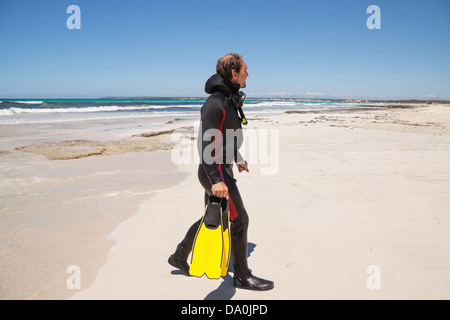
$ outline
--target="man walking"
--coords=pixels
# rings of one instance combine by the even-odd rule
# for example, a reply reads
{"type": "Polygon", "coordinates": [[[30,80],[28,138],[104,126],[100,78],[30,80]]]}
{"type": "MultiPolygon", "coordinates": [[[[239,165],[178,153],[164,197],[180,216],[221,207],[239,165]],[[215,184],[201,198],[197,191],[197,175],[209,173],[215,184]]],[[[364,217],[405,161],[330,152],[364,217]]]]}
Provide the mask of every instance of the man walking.
{"type": "MultiPolygon", "coordinates": [[[[210,95],[201,110],[201,129],[199,133],[199,151],[202,162],[199,166],[198,173],[199,180],[205,190],[205,205],[210,196],[229,199],[231,243],[231,254],[234,270],[234,286],[238,288],[261,291],[273,289],[274,285],[272,281],[262,279],[252,275],[247,263],[247,232],[249,219],[236,183],[233,173],[233,161],[240,172],[249,172],[248,163],[243,159],[238,150],[242,144],[242,133],[241,129],[242,119],[239,112],[241,98],[238,89],[246,87],[247,71],[247,66],[240,54],[232,53],[226,55],[218,60],[216,68],[217,73],[208,79],[205,85],[205,91],[210,95]],[[205,150],[211,145],[212,141],[204,138],[207,131],[212,129],[217,131],[219,136],[213,138],[213,143],[221,142],[220,151],[215,149],[215,156],[213,161],[208,161],[205,156],[205,150]],[[233,135],[232,141],[226,141],[228,129],[238,133],[237,144],[233,135]]],[[[178,245],[175,253],[169,257],[169,263],[189,276],[189,267],[187,259],[192,247],[201,219],[191,226],[185,237],[178,245]]]]}

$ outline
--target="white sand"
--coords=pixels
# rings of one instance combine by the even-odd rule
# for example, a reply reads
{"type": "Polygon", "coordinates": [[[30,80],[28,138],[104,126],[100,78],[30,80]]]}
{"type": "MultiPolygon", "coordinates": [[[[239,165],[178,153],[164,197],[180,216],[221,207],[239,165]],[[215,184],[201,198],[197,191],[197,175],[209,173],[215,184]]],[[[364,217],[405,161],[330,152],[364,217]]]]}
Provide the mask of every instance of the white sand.
{"type": "Polygon", "coordinates": [[[255,292],[233,289],[232,274],[220,280],[182,276],[167,263],[167,259],[192,223],[201,216],[203,208],[203,191],[196,177],[197,165],[180,165],[179,170],[191,174],[181,184],[159,193],[143,203],[136,215],[119,226],[112,235],[120,241],[109,254],[107,263],[99,270],[94,285],[74,292],[75,299],[450,299],[450,106],[433,105],[414,109],[394,109],[366,112],[315,114],[295,114],[266,117],[250,122],[247,129],[258,128],[279,129],[279,169],[276,175],[261,175],[262,164],[251,164],[249,173],[235,173],[250,217],[249,240],[251,249],[249,265],[255,275],[273,280],[276,289],[266,292],[255,292]],[[378,277],[380,288],[368,289],[367,281],[378,277]]]}

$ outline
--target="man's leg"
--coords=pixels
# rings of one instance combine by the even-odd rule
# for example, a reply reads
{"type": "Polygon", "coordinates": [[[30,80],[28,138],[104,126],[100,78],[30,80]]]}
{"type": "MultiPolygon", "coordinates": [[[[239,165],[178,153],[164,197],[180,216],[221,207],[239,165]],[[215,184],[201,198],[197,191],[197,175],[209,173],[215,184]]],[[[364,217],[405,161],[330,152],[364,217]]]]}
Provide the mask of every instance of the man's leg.
{"type": "MultiPolygon", "coordinates": [[[[193,224],[188,230],[184,238],[177,246],[176,252],[169,257],[169,263],[173,266],[182,270],[185,275],[190,276],[189,271],[189,266],[187,262],[187,259],[192,249],[193,244],[198,229],[201,223],[202,219],[201,218],[193,224]]],[[[211,194],[211,184],[202,166],[199,165],[198,173],[198,177],[200,182],[205,190],[205,198],[204,196],[205,206],[207,203],[210,192],[211,194]]]]}
{"type": "Polygon", "coordinates": [[[227,186],[230,199],[230,208],[234,207],[237,213],[237,217],[231,221],[231,252],[234,270],[234,284],[237,288],[260,291],[273,289],[274,285],[272,281],[262,279],[252,275],[251,271],[249,270],[247,260],[248,251],[247,230],[248,232],[249,217],[245,208],[235,180],[233,176],[232,166],[228,165],[222,170],[223,178],[227,186]]]}

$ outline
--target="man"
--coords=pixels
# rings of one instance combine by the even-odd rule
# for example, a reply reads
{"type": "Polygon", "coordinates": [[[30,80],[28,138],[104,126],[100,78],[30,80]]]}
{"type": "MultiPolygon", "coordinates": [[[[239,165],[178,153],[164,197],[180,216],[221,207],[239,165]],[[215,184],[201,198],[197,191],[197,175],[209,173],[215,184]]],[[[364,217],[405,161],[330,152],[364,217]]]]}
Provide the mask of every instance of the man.
{"type": "MultiPolygon", "coordinates": [[[[235,162],[239,172],[249,172],[248,163],[243,159],[238,150],[242,143],[241,120],[238,113],[238,107],[236,101],[239,97],[239,88],[246,88],[247,66],[240,54],[232,53],[219,59],[216,68],[216,74],[209,78],[205,85],[205,90],[210,96],[201,109],[201,129],[199,133],[199,150],[202,161],[198,170],[198,177],[205,190],[205,205],[210,196],[229,199],[231,243],[231,254],[234,270],[234,286],[238,288],[261,291],[273,289],[274,285],[272,281],[266,280],[253,276],[247,265],[247,232],[249,219],[235,180],[233,176],[233,162],[235,162]],[[216,150],[213,160],[207,158],[205,151],[213,142],[221,141],[220,151],[216,150]],[[212,141],[204,138],[207,131],[218,132],[219,137],[215,137],[212,141]],[[227,135],[226,130],[239,133],[235,144],[235,136],[231,136],[233,141],[226,141],[227,135]]],[[[182,242],[178,244],[176,252],[169,257],[169,263],[189,276],[189,267],[187,259],[192,247],[196,233],[201,223],[201,219],[191,226],[182,242]]]]}

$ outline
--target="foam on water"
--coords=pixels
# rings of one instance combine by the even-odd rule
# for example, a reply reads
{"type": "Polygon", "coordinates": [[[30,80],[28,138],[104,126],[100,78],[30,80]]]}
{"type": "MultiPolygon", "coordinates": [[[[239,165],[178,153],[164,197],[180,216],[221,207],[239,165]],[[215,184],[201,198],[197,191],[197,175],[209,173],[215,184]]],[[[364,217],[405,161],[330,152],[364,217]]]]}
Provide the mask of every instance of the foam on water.
{"type": "Polygon", "coordinates": [[[21,100],[19,101],[11,101],[8,103],[19,104],[40,104],[44,103],[44,101],[40,101],[26,100],[21,100]]]}
{"type": "Polygon", "coordinates": [[[200,108],[202,105],[198,105],[192,106],[193,105],[184,106],[176,105],[172,106],[156,105],[149,106],[148,104],[144,106],[95,106],[75,108],[74,107],[60,108],[18,108],[12,107],[9,109],[13,114],[32,113],[45,113],[49,114],[54,113],[83,113],[104,112],[127,111],[149,111],[161,109],[178,108],[200,108]]]}
{"type": "MultiPolygon", "coordinates": [[[[19,100],[3,101],[0,105],[0,124],[55,123],[78,121],[124,119],[147,117],[169,116],[178,117],[185,115],[199,115],[202,106],[207,98],[155,98],[153,99],[76,99],[57,100],[53,99],[47,100],[19,100]]],[[[361,103],[328,101],[324,100],[317,101],[307,100],[283,99],[252,99],[248,98],[243,106],[244,112],[252,114],[259,113],[263,114],[276,113],[284,113],[285,111],[300,110],[334,109],[339,108],[356,108],[365,104],[361,103]]]]}

